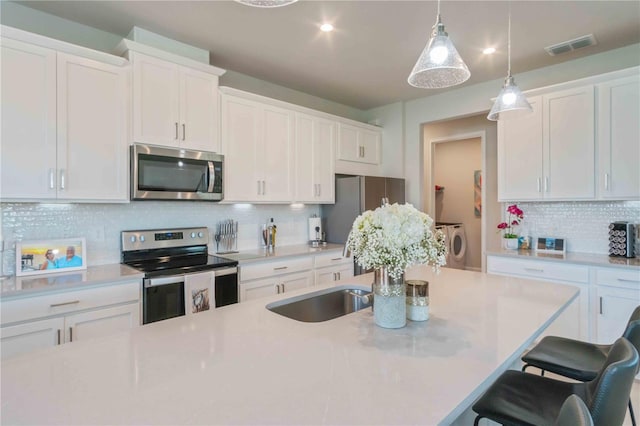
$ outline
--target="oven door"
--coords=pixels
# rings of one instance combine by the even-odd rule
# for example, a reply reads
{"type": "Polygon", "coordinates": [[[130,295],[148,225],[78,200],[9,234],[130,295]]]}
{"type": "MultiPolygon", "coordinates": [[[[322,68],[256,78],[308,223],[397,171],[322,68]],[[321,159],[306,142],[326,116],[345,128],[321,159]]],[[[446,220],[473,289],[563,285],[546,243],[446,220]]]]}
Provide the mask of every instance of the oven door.
{"type": "Polygon", "coordinates": [[[227,268],[223,268],[214,270],[215,278],[215,306],[219,307],[228,305],[238,303],[238,282],[237,267],[231,267],[227,268]]]}
{"type": "Polygon", "coordinates": [[[132,154],[131,181],[131,197],[135,200],[201,200],[218,201],[223,199],[223,156],[214,153],[150,146],[151,145],[134,144],[131,149],[132,154]]]}
{"type": "Polygon", "coordinates": [[[185,315],[185,305],[184,276],[177,276],[143,279],[143,324],[146,324],[167,319],[185,315]]]}

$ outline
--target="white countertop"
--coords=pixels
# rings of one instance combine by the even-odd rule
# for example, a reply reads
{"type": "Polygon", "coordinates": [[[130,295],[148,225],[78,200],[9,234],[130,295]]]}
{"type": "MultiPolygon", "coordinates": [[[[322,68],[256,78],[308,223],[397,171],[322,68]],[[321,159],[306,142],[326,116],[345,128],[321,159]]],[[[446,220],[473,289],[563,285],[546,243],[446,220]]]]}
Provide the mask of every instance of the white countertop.
{"type": "Polygon", "coordinates": [[[314,254],[319,254],[324,252],[339,251],[343,251],[343,245],[331,243],[317,247],[313,247],[309,244],[299,245],[277,246],[270,250],[264,249],[248,250],[244,250],[237,253],[221,253],[216,255],[225,258],[238,261],[242,264],[259,261],[272,260],[293,256],[307,255],[314,254]]]}
{"type": "Polygon", "coordinates": [[[632,258],[616,257],[611,257],[605,254],[600,254],[573,252],[568,252],[563,255],[559,254],[538,253],[534,250],[517,250],[500,249],[487,251],[487,255],[493,255],[507,257],[513,257],[539,260],[580,264],[591,266],[610,267],[635,268],[640,268],[640,258],[636,257],[632,258]]]}
{"type": "MultiPolygon", "coordinates": [[[[1,424],[173,424],[258,424],[297,425],[448,424],[473,402],[501,371],[507,368],[578,294],[575,287],[445,268],[437,277],[426,266],[407,272],[406,279],[427,279],[430,283],[430,319],[426,322],[409,322],[405,328],[392,330],[375,327],[370,308],[322,323],[301,323],[266,310],[266,303],[329,287],[321,286],[220,308],[191,316],[162,321],[100,339],[80,341],[2,361],[1,424]]],[[[335,283],[370,286],[372,273],[335,283]]]]}
{"type": "Polygon", "coordinates": [[[114,284],[143,278],[144,274],[139,271],[122,264],[106,264],[108,265],[91,266],[86,269],[67,272],[62,272],[33,276],[15,277],[17,276],[3,277],[0,282],[0,296],[3,301],[16,298],[29,297],[41,293],[52,292],[106,284],[114,284]]]}

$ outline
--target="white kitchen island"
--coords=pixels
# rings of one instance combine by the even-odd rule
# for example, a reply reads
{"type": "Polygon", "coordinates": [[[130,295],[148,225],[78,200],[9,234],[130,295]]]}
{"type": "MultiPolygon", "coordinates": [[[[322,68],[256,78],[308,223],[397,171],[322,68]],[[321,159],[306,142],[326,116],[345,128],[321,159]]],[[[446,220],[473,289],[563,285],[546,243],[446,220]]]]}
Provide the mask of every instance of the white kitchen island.
{"type": "MultiPolygon", "coordinates": [[[[317,287],[216,309],[210,312],[155,323],[105,338],[76,342],[1,362],[2,424],[119,424],[164,425],[209,424],[300,425],[451,424],[499,374],[517,360],[524,349],[577,297],[577,287],[444,268],[437,277],[427,266],[410,270],[406,278],[421,278],[430,281],[430,319],[426,322],[409,322],[406,328],[391,330],[375,327],[370,308],[322,323],[301,323],[266,310],[266,303],[329,287],[317,287]]],[[[370,286],[372,273],[334,283],[370,286]]]]}

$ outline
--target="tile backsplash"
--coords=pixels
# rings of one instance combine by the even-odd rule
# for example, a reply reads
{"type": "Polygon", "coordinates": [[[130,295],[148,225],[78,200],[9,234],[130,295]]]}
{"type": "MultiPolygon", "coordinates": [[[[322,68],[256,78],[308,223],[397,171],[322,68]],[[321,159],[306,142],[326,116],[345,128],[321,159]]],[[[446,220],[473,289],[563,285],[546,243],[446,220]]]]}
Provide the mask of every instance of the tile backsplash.
{"type": "MultiPolygon", "coordinates": [[[[11,275],[15,274],[15,242],[25,240],[41,240],[86,237],[88,266],[120,262],[120,231],[127,230],[200,226],[210,227],[211,240],[218,220],[233,219],[238,221],[238,250],[256,249],[261,246],[260,227],[272,217],[278,228],[277,245],[306,244],[307,240],[308,217],[320,213],[318,205],[278,205],[220,204],[201,202],[159,202],[149,201],[123,204],[51,204],[29,203],[1,203],[1,238],[5,244],[2,253],[2,275],[11,275]]],[[[211,252],[215,252],[215,246],[210,245],[211,252]]]]}
{"type": "MultiPolygon", "coordinates": [[[[640,232],[640,201],[613,201],[609,202],[529,202],[517,203],[524,212],[524,220],[520,229],[521,235],[530,235],[536,237],[552,237],[565,238],[567,245],[567,251],[601,254],[608,254],[609,237],[608,232],[608,225],[615,221],[626,221],[636,224],[636,229],[640,232]]],[[[636,237],[636,257],[640,249],[640,241],[636,237]]]]}

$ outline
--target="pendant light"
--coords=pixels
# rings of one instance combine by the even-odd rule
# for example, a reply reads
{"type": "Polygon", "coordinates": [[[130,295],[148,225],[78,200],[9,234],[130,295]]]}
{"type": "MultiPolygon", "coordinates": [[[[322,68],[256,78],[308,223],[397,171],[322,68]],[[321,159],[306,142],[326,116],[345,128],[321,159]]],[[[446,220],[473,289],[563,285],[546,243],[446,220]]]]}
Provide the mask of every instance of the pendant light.
{"type": "Polygon", "coordinates": [[[533,111],[531,106],[516,84],[511,74],[511,5],[509,2],[508,25],[508,76],[506,77],[504,85],[487,117],[489,120],[496,121],[502,119],[526,114],[533,111]]]}
{"type": "Polygon", "coordinates": [[[408,79],[408,83],[414,87],[434,89],[450,87],[464,82],[469,79],[470,73],[468,68],[460,56],[449,38],[441,21],[440,8],[440,0],[438,0],[437,19],[432,31],[431,38],[422,52],[415,65],[408,79]]]}
{"type": "Polygon", "coordinates": [[[299,0],[234,0],[237,2],[246,5],[255,7],[266,8],[271,8],[285,6],[296,2],[299,0]]]}

